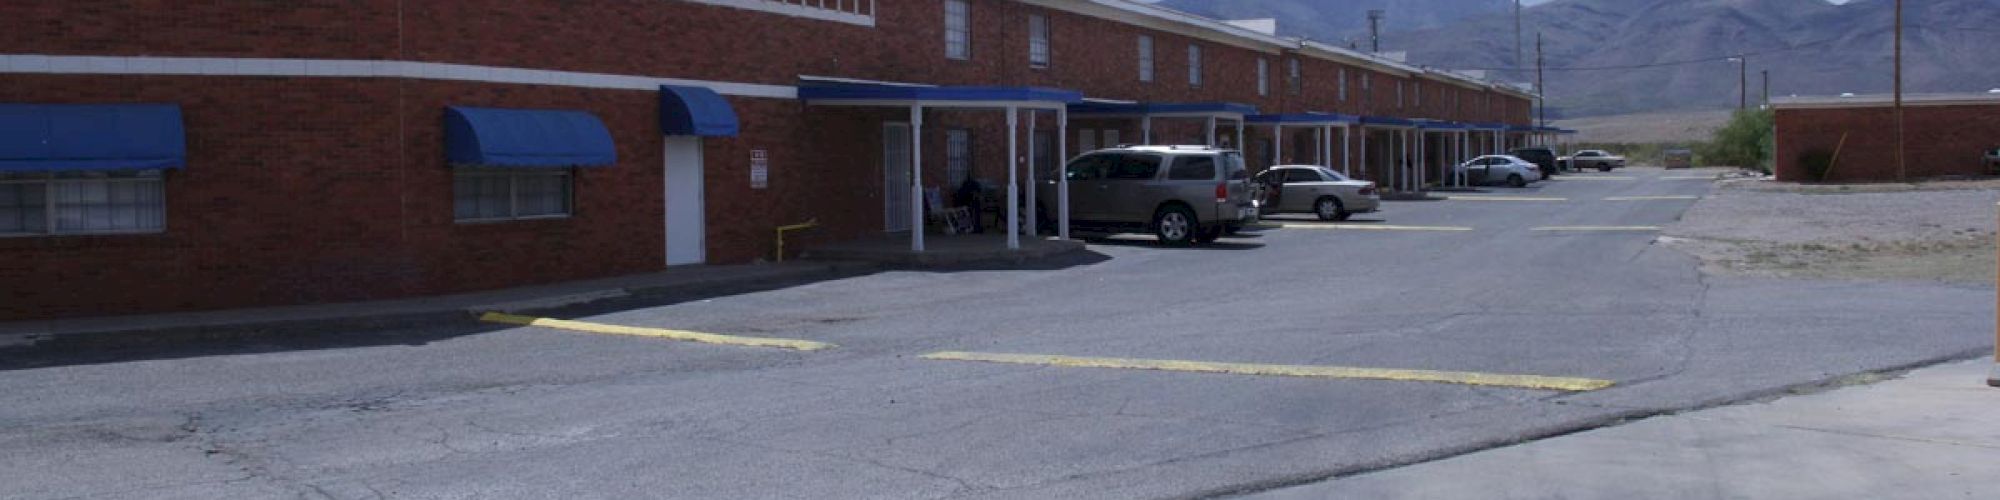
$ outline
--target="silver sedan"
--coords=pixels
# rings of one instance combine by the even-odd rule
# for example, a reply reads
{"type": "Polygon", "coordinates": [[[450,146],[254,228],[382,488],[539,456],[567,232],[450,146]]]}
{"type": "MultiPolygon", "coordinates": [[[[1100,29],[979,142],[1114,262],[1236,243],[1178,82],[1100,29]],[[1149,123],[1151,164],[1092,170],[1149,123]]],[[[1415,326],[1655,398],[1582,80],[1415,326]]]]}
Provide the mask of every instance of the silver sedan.
{"type": "Polygon", "coordinates": [[[1322,220],[1347,220],[1352,214],[1375,212],[1380,208],[1380,198],[1374,182],[1353,180],[1328,168],[1310,165],[1279,165],[1266,170],[1256,176],[1256,183],[1262,190],[1261,214],[1296,213],[1312,213],[1322,220]]]}

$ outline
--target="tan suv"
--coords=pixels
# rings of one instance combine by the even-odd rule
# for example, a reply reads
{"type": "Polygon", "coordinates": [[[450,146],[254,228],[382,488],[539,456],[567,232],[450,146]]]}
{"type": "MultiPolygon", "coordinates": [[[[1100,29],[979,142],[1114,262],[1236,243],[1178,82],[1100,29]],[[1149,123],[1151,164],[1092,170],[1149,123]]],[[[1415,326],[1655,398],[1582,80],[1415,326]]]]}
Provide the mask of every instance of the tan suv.
{"type": "MultiPolygon", "coordinates": [[[[1240,151],[1202,146],[1130,146],[1094,151],[1070,161],[1063,170],[1069,181],[1071,226],[1078,231],[1103,233],[1150,232],[1156,235],[1162,244],[1175,245],[1212,241],[1256,221],[1258,215],[1250,194],[1249,176],[1240,151]]],[[[1038,213],[1047,221],[1054,213],[1058,184],[1051,179],[1038,186],[1038,213]]]]}

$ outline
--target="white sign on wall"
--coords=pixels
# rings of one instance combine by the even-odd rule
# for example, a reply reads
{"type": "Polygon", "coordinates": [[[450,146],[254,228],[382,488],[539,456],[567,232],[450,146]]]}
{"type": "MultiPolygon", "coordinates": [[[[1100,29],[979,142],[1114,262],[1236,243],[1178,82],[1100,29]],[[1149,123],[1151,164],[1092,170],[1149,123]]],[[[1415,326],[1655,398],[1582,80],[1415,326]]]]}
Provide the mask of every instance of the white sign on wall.
{"type": "Polygon", "coordinates": [[[769,182],[769,165],[767,151],[763,149],[751,149],[750,170],[750,180],[752,189],[764,189],[768,188],[769,182]]]}

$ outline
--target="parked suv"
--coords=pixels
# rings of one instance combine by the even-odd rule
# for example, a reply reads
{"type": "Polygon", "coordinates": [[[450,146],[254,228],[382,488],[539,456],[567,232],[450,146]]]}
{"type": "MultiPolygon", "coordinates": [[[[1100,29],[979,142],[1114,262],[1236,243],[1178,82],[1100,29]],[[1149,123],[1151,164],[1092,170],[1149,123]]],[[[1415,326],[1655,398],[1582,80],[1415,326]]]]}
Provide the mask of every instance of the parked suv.
{"type": "Polygon", "coordinates": [[[1526,161],[1539,167],[1542,178],[1553,177],[1559,170],[1558,155],[1552,148],[1544,147],[1523,147],[1512,149],[1509,155],[1526,161]]]}
{"type": "MultiPolygon", "coordinates": [[[[1070,187],[1070,215],[1072,228],[1083,232],[1152,232],[1162,244],[1177,245],[1210,241],[1255,222],[1258,215],[1252,200],[1246,167],[1240,151],[1202,146],[1127,146],[1094,151],[1071,160],[1063,170],[1070,187]]],[[[1055,214],[1058,184],[1051,180],[1039,184],[1037,213],[1046,220],[1055,214]]]]}

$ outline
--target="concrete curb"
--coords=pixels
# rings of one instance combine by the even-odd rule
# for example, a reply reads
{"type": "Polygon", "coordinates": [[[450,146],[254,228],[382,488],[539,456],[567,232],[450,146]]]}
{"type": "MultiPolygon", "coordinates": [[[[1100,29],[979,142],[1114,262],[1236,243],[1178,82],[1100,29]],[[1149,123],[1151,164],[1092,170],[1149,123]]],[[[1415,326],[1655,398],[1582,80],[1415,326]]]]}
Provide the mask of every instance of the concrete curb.
{"type": "Polygon", "coordinates": [[[478,295],[418,297],[385,301],[112,318],[22,322],[0,325],[0,350],[55,348],[72,349],[173,346],[220,340],[276,340],[349,330],[369,330],[467,324],[484,312],[527,314],[574,313],[616,307],[639,307],[672,301],[673,297],[743,293],[774,285],[854,276],[878,270],[875,266],[859,263],[816,263],[764,269],[753,266],[709,276],[696,276],[659,283],[645,283],[586,290],[560,290],[534,297],[533,290],[502,294],[510,297],[489,301],[479,300],[478,295]]]}
{"type": "Polygon", "coordinates": [[[950,268],[992,264],[1015,265],[1064,256],[1088,248],[1083,242],[1074,240],[1042,240],[1023,245],[1019,250],[1000,248],[967,251],[963,250],[917,253],[898,251],[851,251],[835,249],[808,250],[801,258],[817,262],[841,263],[866,263],[901,269],[921,269],[950,268]]]}

